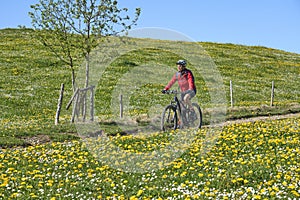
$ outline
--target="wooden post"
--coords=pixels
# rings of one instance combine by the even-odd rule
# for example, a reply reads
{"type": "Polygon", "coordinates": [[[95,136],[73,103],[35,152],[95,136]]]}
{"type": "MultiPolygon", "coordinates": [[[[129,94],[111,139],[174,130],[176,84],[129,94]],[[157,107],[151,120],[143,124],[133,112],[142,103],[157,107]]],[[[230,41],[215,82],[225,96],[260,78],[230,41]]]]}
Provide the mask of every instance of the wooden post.
{"type": "Polygon", "coordinates": [[[120,104],[120,118],[123,118],[123,97],[121,93],[119,98],[120,104]]]}
{"type": "Polygon", "coordinates": [[[230,100],[231,106],[232,108],[234,104],[233,99],[233,89],[232,82],[230,79],[230,100]]]}
{"type": "Polygon", "coordinates": [[[61,86],[60,95],[58,101],[57,110],[55,118],[55,125],[58,125],[59,123],[59,118],[62,104],[63,96],[64,89],[64,85],[62,82],[61,86]]]}
{"type": "Polygon", "coordinates": [[[67,105],[66,108],[68,110],[70,106],[72,103],[72,102],[76,96],[79,90],[79,88],[77,88],[70,100],[67,105]]]}
{"type": "Polygon", "coordinates": [[[87,103],[87,98],[86,100],[87,96],[87,90],[83,90],[82,93],[82,113],[83,121],[84,123],[86,119],[86,115],[87,103]]]}
{"type": "Polygon", "coordinates": [[[72,114],[71,121],[73,124],[75,120],[75,116],[79,117],[78,116],[78,110],[79,96],[80,96],[78,92],[77,91],[75,98],[75,100],[73,104],[73,109],[72,114]]]}
{"type": "Polygon", "coordinates": [[[273,106],[274,104],[274,87],[275,89],[274,81],[272,81],[272,85],[271,94],[271,99],[270,106],[273,106]]]}

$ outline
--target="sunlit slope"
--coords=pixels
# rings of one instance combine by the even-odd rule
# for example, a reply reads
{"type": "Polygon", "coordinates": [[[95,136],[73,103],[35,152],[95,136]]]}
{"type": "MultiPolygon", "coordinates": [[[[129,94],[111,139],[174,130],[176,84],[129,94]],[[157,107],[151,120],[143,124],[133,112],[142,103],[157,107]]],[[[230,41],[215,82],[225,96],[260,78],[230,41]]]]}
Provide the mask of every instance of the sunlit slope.
{"type": "MultiPolygon", "coordinates": [[[[2,119],[26,118],[30,116],[41,117],[52,120],[56,110],[57,100],[61,83],[65,83],[65,98],[63,104],[66,105],[72,94],[70,69],[61,62],[34,39],[34,31],[27,29],[5,29],[0,31],[0,101],[1,115],[2,119]]],[[[230,79],[233,83],[234,97],[235,107],[269,105],[272,80],[275,84],[275,106],[281,106],[300,103],[300,89],[300,55],[279,50],[263,47],[201,42],[196,44],[201,46],[214,63],[222,77],[224,89],[226,93],[226,105],[230,107],[229,85],[230,79]]],[[[175,61],[181,56],[165,51],[150,48],[137,51],[133,51],[128,54],[122,56],[113,62],[111,66],[107,67],[106,72],[100,80],[97,87],[96,96],[97,115],[105,115],[110,113],[106,102],[110,102],[112,91],[120,77],[131,69],[150,61],[154,63],[158,62],[168,66],[173,66],[176,70],[175,61]]],[[[163,105],[169,103],[170,97],[162,97],[160,91],[164,85],[160,83],[144,86],[143,91],[137,95],[133,101],[136,103],[136,110],[131,112],[145,112],[144,108],[152,101],[163,105]]],[[[205,110],[211,100],[203,79],[204,74],[196,74],[199,101],[205,110]]],[[[173,41],[161,41],[149,40],[148,42],[159,43],[163,46],[173,41]]],[[[72,111],[63,109],[62,115],[69,116],[72,111]]],[[[193,69],[202,66],[188,66],[193,69]]],[[[83,64],[78,62],[77,67],[83,64]]],[[[157,74],[158,77],[164,74],[157,74]]]]}

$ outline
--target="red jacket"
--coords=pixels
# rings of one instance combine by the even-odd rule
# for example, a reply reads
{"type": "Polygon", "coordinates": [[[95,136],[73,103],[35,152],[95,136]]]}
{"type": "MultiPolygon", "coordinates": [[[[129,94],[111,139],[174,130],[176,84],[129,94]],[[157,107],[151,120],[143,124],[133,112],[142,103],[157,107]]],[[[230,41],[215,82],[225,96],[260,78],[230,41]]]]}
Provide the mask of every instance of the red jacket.
{"type": "Polygon", "coordinates": [[[191,71],[187,69],[185,69],[181,72],[178,72],[174,74],[174,75],[170,81],[165,88],[165,90],[169,90],[176,81],[178,80],[178,84],[180,88],[181,92],[183,92],[189,90],[194,90],[196,93],[196,87],[194,81],[194,77],[191,71]]]}

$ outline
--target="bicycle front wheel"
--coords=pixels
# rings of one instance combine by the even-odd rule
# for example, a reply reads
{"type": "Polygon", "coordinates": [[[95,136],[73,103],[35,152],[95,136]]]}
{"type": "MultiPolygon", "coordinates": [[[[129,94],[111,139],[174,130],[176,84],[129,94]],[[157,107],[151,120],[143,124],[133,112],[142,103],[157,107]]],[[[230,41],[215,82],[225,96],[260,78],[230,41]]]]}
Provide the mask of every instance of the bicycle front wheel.
{"type": "Polygon", "coordinates": [[[168,105],[164,110],[162,114],[161,123],[161,129],[162,131],[166,131],[175,130],[177,128],[178,120],[176,109],[171,105],[168,105]]]}

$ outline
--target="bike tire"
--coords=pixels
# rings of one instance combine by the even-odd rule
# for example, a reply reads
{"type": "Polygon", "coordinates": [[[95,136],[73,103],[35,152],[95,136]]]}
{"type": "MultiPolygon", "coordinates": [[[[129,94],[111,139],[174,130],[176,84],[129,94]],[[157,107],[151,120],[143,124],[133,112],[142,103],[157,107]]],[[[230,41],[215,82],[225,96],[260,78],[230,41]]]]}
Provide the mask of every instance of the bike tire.
{"type": "Polygon", "coordinates": [[[178,122],[178,118],[176,110],[172,105],[167,105],[169,106],[166,106],[162,114],[161,121],[161,130],[167,132],[165,131],[175,130],[177,127],[178,122]]]}
{"type": "Polygon", "coordinates": [[[194,123],[194,128],[196,128],[200,129],[202,127],[203,119],[202,112],[200,106],[196,103],[192,103],[192,105],[196,113],[197,119],[194,121],[195,125],[194,123]]]}
{"type": "Polygon", "coordinates": [[[202,127],[202,112],[200,106],[196,103],[192,103],[193,109],[194,107],[195,114],[192,118],[191,113],[188,109],[182,110],[180,121],[183,123],[180,123],[180,129],[188,128],[192,128],[199,129],[202,127]]]}

